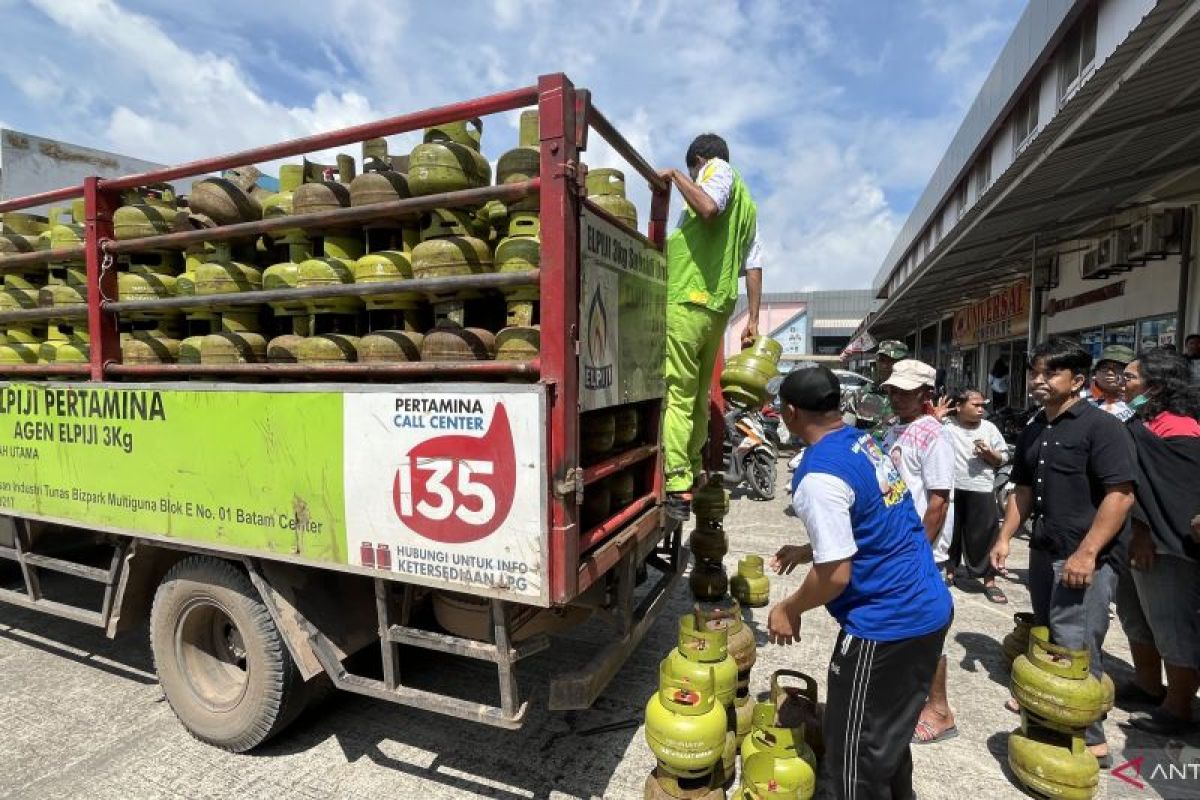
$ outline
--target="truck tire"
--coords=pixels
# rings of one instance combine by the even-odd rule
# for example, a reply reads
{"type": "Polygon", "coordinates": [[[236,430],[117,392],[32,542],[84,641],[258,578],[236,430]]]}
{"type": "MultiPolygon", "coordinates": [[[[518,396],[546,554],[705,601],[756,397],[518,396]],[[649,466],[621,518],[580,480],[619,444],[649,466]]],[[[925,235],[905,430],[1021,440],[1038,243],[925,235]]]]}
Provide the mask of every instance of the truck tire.
{"type": "Polygon", "coordinates": [[[228,562],[206,556],[192,556],[178,563],[169,571],[155,593],[150,622],[150,641],[157,674],[169,705],[188,731],[199,740],[231,752],[247,752],[280,731],[302,712],[309,696],[300,674],[269,613],[245,572],[228,562]]]}

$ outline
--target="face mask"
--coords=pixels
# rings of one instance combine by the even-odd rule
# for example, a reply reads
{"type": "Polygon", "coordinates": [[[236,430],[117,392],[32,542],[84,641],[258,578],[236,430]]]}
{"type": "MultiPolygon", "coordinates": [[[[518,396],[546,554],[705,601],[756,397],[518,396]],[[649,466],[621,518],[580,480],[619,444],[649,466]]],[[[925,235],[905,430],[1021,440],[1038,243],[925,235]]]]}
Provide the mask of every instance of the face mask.
{"type": "Polygon", "coordinates": [[[1145,394],[1140,394],[1127,404],[1133,410],[1137,410],[1148,402],[1148,399],[1145,394]]]}

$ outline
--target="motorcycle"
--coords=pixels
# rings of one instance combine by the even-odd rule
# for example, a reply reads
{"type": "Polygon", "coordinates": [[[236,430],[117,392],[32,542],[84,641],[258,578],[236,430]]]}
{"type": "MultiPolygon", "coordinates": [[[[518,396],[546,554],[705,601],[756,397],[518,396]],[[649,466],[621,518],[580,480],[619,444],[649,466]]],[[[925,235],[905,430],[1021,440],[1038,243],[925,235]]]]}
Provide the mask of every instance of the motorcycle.
{"type": "Polygon", "coordinates": [[[772,500],[775,493],[776,467],[778,448],[769,438],[762,411],[731,404],[725,416],[725,437],[724,448],[726,468],[725,477],[726,484],[737,485],[746,484],[752,497],[762,500],[772,500]]]}

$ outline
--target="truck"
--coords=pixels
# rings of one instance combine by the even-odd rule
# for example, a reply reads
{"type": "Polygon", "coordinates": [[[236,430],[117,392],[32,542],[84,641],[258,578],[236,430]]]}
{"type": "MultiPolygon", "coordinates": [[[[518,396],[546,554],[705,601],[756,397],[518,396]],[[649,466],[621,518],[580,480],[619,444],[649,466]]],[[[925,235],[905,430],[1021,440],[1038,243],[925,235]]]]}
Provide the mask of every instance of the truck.
{"type": "Polygon", "coordinates": [[[587,708],[652,626],[686,558],[679,528],[664,517],[658,430],[663,404],[665,237],[670,187],[565,74],[550,74],[515,90],[205,160],[0,201],[9,247],[0,250],[5,299],[0,314],[0,602],[100,627],[111,637],[146,626],[161,689],[181,723],[199,740],[236,752],[248,751],[284,728],[330,687],[507,729],[519,728],[531,701],[518,682],[517,663],[553,645],[553,633],[586,624],[601,632],[583,660],[551,676],[546,702],[551,710],[587,708]],[[531,108],[537,109],[534,174],[504,183],[120,238],[113,233],[121,204],[147,201],[155,187],[399,135],[531,108]],[[457,295],[498,303],[515,288],[536,291],[541,346],[529,359],[275,362],[253,354],[222,361],[184,359],[175,349],[158,359],[134,359],[129,344],[148,341],[146,320],[236,318],[284,301],[360,303],[402,291],[434,301],[457,295]],[[274,236],[302,230],[317,243],[338,233],[367,239],[438,209],[479,209],[523,201],[540,209],[540,260],[533,269],[270,288],[257,284],[209,294],[183,294],[185,253],[221,251],[223,243],[257,242],[260,257],[274,236]],[[652,202],[645,234],[588,197],[585,156],[591,136],[601,137],[648,185],[652,202]],[[77,244],[42,235],[33,247],[28,209],[74,202],[77,244]],[[154,295],[122,295],[127,272],[177,287],[154,295]],[[450,679],[465,661],[495,668],[491,686],[450,679]],[[79,304],[54,303],[64,268],[77,267],[79,304]],[[447,685],[408,679],[434,660],[447,685]],[[617,505],[606,487],[619,474],[634,491],[617,505]],[[620,444],[613,445],[613,414],[625,420],[620,444]]]}

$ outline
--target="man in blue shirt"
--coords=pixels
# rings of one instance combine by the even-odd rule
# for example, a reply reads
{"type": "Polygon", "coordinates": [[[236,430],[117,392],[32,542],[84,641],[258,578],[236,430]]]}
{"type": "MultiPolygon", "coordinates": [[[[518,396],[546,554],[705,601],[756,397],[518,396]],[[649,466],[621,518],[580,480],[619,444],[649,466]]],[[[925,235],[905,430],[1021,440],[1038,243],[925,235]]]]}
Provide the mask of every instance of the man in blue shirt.
{"type": "Polygon", "coordinates": [[[784,423],[809,446],[793,475],[793,506],[808,532],[810,545],[783,547],[771,562],[776,572],[789,572],[801,563],[814,562],[799,589],[770,609],[767,633],[772,644],[789,644],[799,641],[802,614],[823,605],[842,627],[829,666],[823,732],[826,745],[823,782],[837,798],[890,798],[901,800],[913,797],[910,739],[929,690],[953,612],[951,598],[934,563],[931,547],[904,481],[870,434],[841,423],[839,381],[831,371],[819,366],[794,370],[785,378],[780,390],[784,423]]]}

